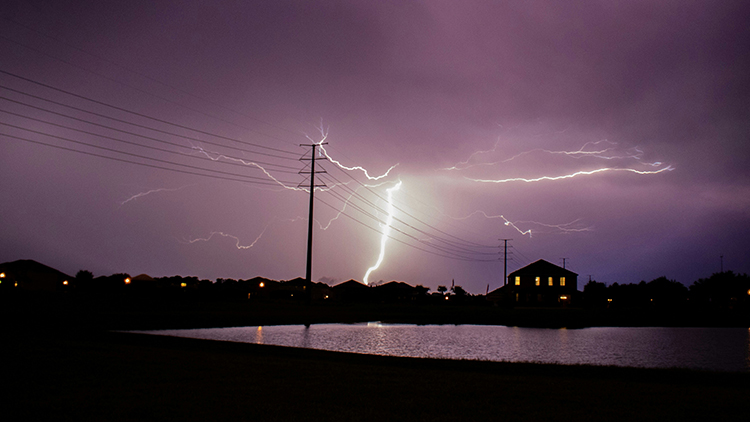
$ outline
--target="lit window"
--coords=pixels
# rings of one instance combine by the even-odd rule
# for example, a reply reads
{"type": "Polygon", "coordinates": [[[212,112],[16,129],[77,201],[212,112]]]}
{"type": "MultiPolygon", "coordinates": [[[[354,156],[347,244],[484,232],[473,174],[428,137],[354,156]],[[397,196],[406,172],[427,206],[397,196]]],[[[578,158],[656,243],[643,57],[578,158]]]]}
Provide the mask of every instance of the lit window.
{"type": "Polygon", "coordinates": [[[560,277],[560,286],[565,286],[565,281],[566,283],[565,277],[560,277]]]}
{"type": "Polygon", "coordinates": [[[548,284],[549,286],[553,286],[553,277],[548,277],[548,284]]]}
{"type": "MultiPolygon", "coordinates": [[[[516,276],[515,279],[515,285],[518,286],[521,284],[521,278],[520,276],[516,276]]],[[[749,293],[750,295],[750,292],[749,293]]]]}
{"type": "Polygon", "coordinates": [[[542,278],[538,277],[535,277],[535,284],[536,286],[540,286],[540,279],[542,278]]]}

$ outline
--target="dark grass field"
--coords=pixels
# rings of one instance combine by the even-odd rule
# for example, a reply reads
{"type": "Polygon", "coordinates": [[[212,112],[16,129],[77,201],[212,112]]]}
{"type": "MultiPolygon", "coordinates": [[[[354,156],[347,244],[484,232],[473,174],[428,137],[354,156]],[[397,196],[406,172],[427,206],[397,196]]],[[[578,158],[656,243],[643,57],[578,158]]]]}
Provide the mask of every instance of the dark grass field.
{"type": "Polygon", "coordinates": [[[238,343],[209,341],[115,332],[37,332],[35,336],[9,329],[2,348],[3,373],[2,420],[324,420],[382,421],[403,420],[447,421],[452,420],[688,420],[747,421],[750,416],[750,374],[627,368],[439,360],[373,356],[238,343]]]}
{"type": "Polygon", "coordinates": [[[5,302],[0,314],[3,341],[0,354],[4,392],[0,394],[0,421],[72,420],[210,420],[278,420],[387,421],[402,420],[449,421],[458,420],[656,420],[660,421],[713,420],[750,420],[750,374],[651,369],[419,359],[361,355],[261,345],[175,338],[110,331],[114,329],[174,328],[316,322],[346,322],[389,319],[415,323],[462,323],[524,321],[532,325],[577,321],[585,314],[578,310],[502,310],[461,308],[377,307],[249,306],[237,304],[155,304],[38,302],[5,302]]]}

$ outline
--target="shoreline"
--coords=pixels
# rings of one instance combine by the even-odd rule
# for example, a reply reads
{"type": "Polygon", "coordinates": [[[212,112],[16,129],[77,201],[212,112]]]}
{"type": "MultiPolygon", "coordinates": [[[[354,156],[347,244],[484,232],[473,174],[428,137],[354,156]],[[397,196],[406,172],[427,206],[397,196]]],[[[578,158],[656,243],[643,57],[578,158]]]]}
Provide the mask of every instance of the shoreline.
{"type": "Polygon", "coordinates": [[[678,309],[666,310],[630,309],[538,308],[508,308],[469,304],[370,303],[350,304],[315,304],[236,301],[164,300],[130,300],[118,297],[106,297],[94,300],[71,296],[32,296],[26,297],[0,297],[0,315],[40,326],[53,325],[64,329],[101,330],[140,330],[298,324],[379,322],[424,325],[497,325],[536,328],[637,327],[655,326],[664,327],[737,327],[750,328],[750,313],[739,310],[714,310],[678,309]]]}

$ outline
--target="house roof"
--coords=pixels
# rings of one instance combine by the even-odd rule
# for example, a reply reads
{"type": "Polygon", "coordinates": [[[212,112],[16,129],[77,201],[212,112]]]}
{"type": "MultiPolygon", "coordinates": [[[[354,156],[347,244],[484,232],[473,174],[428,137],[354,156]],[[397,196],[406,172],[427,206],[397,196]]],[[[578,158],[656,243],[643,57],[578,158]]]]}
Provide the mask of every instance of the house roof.
{"type": "Polygon", "coordinates": [[[369,287],[364,284],[353,279],[338,284],[334,286],[333,287],[334,290],[342,290],[363,289],[369,289],[367,288],[369,287]]]}
{"type": "Polygon", "coordinates": [[[4,272],[12,273],[15,279],[31,279],[39,277],[53,277],[61,280],[68,279],[72,280],[72,277],[58,270],[33,260],[16,260],[18,261],[8,262],[0,264],[0,268],[4,272]]]}
{"type": "Polygon", "coordinates": [[[541,259],[517,270],[510,273],[507,277],[512,277],[526,275],[544,276],[549,275],[560,275],[577,276],[578,274],[553,264],[545,260],[541,259]]]}
{"type": "Polygon", "coordinates": [[[378,289],[387,290],[414,290],[414,287],[404,282],[393,281],[386,283],[375,287],[378,289]]]}

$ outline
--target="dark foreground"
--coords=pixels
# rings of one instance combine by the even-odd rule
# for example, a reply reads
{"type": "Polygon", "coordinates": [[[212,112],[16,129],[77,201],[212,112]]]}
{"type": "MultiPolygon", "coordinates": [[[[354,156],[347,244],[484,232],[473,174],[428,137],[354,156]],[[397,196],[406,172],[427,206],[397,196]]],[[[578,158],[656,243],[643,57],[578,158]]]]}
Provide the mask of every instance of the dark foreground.
{"type": "Polygon", "coordinates": [[[382,357],[259,345],[97,331],[34,331],[5,329],[1,356],[3,364],[2,420],[280,420],[434,421],[449,420],[676,420],[748,420],[750,413],[747,398],[750,393],[750,374],[604,367],[549,365],[382,357]]]}

